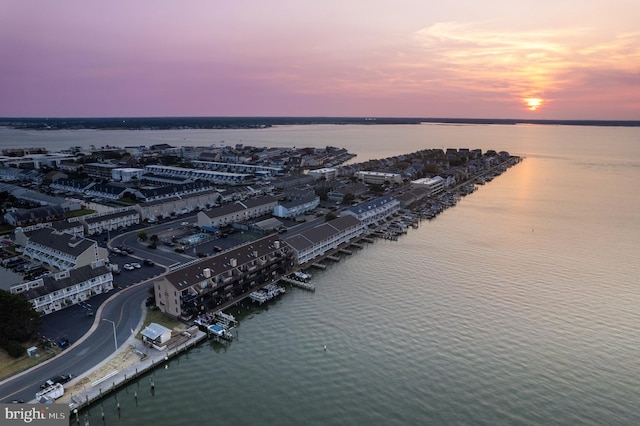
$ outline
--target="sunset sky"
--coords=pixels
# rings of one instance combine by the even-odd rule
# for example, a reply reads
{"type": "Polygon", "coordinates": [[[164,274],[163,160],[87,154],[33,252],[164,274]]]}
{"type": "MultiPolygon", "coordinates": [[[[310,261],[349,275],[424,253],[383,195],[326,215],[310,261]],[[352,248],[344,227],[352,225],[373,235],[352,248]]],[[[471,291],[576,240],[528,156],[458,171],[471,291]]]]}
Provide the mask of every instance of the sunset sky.
{"type": "Polygon", "coordinates": [[[428,1],[424,0],[366,1],[242,0],[214,1],[112,0],[108,1],[66,0],[0,0],[0,116],[68,117],[139,116],[354,116],[640,120],[640,0],[470,0],[428,1]]]}

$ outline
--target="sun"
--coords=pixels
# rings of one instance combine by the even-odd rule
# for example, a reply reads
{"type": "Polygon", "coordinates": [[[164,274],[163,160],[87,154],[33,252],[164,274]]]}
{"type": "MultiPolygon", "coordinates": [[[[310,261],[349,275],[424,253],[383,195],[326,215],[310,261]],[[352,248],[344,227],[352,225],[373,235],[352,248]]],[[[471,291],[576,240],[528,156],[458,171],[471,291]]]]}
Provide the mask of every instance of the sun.
{"type": "Polygon", "coordinates": [[[524,98],[523,100],[524,102],[527,106],[530,111],[535,111],[542,105],[543,101],[543,99],[539,98],[524,98]]]}

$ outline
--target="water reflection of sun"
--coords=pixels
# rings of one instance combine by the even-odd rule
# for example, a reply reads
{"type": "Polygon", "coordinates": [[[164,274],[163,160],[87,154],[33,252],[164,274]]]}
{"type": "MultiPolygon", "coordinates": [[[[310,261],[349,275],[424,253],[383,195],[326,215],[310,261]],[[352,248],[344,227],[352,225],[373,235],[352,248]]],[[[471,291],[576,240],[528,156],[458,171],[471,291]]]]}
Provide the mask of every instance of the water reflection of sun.
{"type": "Polygon", "coordinates": [[[530,111],[535,111],[542,105],[543,101],[543,99],[539,98],[524,98],[523,100],[524,102],[527,106],[530,111]]]}

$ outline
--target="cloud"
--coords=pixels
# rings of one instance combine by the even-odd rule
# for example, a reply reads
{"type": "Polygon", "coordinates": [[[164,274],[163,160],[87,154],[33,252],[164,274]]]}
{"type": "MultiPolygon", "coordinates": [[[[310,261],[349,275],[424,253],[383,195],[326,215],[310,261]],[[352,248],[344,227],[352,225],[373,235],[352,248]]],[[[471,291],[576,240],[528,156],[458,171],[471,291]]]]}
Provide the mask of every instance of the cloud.
{"type": "Polygon", "coordinates": [[[487,24],[464,24],[453,22],[435,24],[415,32],[414,36],[432,67],[438,68],[443,74],[442,84],[459,86],[486,92],[500,92],[518,97],[529,97],[534,96],[547,98],[557,96],[568,90],[590,91],[597,84],[612,84],[612,80],[618,80],[623,85],[637,77],[640,69],[640,33],[628,33],[612,36],[585,28],[545,29],[534,31],[503,30],[489,29],[487,24]]]}

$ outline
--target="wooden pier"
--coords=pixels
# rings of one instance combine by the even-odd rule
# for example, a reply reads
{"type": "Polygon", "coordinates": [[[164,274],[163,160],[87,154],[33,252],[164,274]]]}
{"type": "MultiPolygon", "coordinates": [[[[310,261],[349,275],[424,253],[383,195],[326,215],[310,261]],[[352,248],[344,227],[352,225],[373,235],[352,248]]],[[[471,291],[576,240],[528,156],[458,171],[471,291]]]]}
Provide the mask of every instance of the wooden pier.
{"type": "Polygon", "coordinates": [[[311,283],[293,279],[291,278],[286,277],[282,277],[280,280],[292,285],[292,286],[304,289],[310,291],[315,291],[315,285],[311,283]]]}

